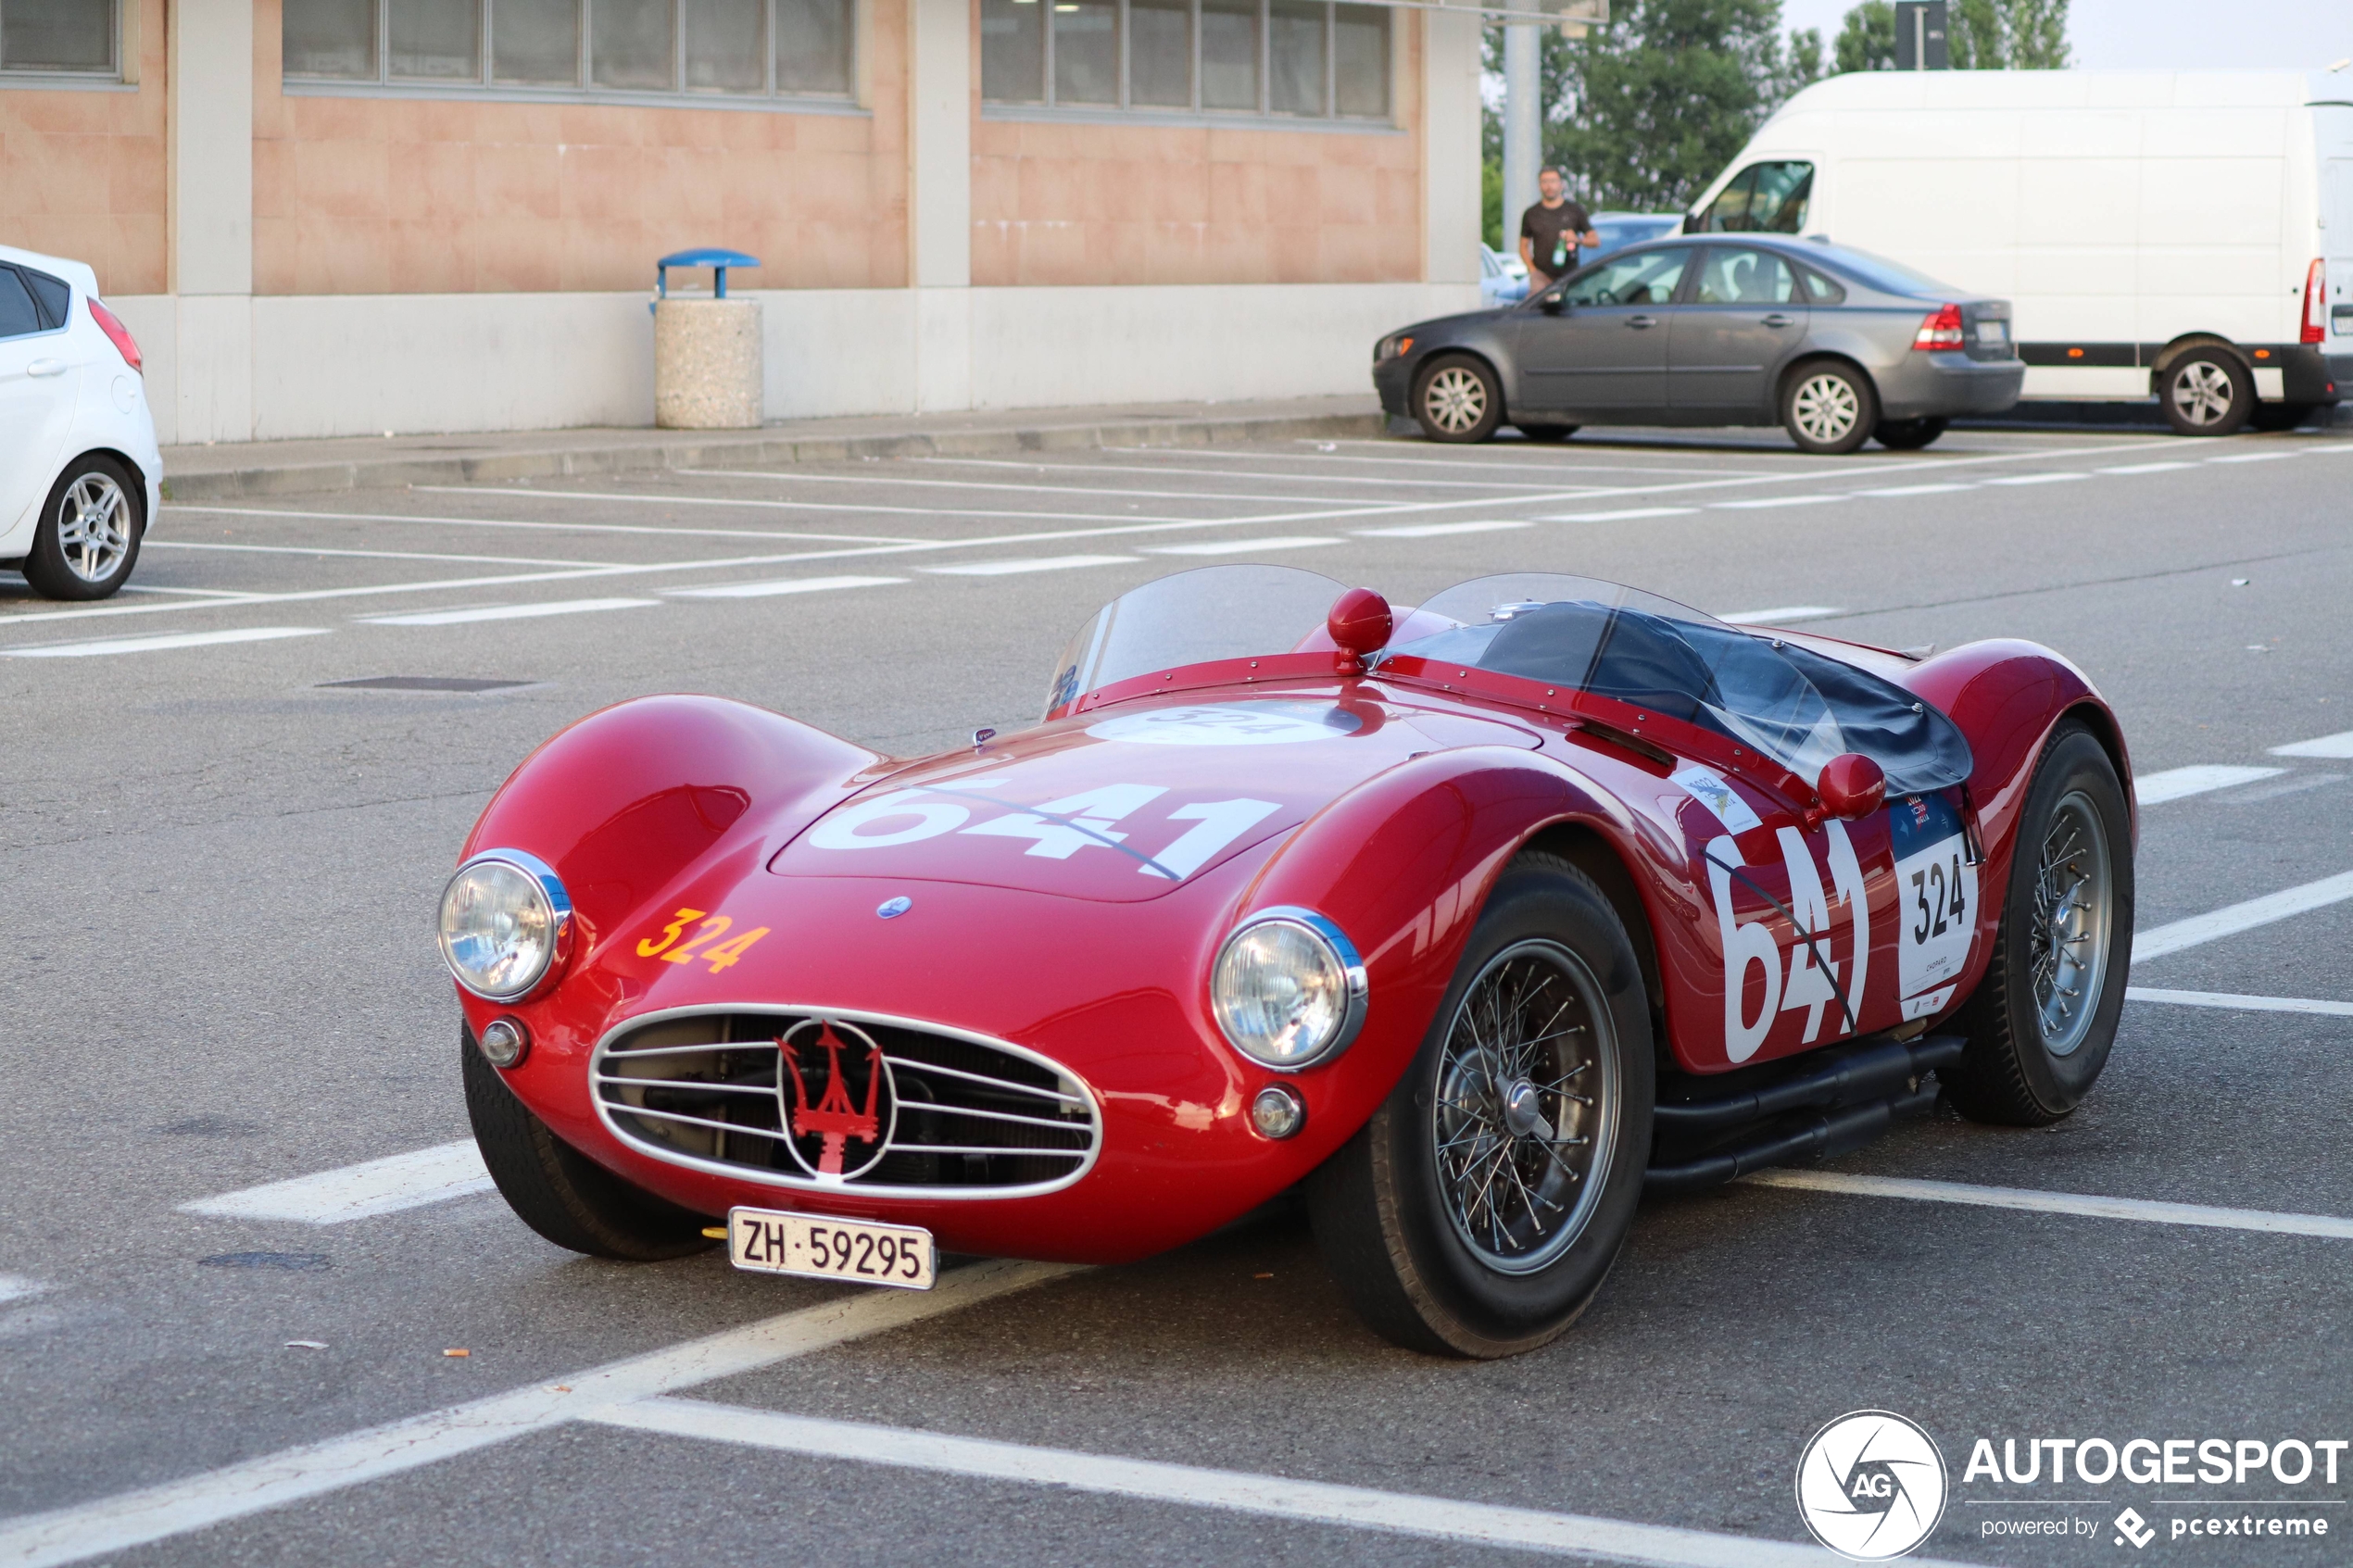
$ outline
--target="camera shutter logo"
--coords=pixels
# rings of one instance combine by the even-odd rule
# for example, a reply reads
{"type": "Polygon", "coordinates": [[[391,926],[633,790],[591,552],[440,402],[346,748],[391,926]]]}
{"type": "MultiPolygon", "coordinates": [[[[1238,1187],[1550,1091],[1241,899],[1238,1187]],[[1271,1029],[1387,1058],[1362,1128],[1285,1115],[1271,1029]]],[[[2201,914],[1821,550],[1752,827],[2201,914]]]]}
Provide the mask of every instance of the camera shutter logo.
{"type": "Polygon", "coordinates": [[[1796,1503],[1810,1532],[1829,1549],[1855,1561],[1880,1562],[1905,1555],[1928,1538],[1939,1523],[1947,1500],[1947,1474],[1939,1449],[1925,1430],[1905,1417],[1882,1411],[1860,1411],[1832,1420],[1813,1436],[1801,1455],[1796,1478],[1796,1503]]]}

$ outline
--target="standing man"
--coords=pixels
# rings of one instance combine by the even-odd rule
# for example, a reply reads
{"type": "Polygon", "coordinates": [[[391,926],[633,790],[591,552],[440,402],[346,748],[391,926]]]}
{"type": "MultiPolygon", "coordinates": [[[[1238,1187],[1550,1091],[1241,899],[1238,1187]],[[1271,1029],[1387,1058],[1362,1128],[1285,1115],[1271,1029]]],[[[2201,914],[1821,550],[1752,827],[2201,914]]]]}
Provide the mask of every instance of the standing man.
{"type": "Polygon", "coordinates": [[[1566,178],[1558,168],[1545,168],[1539,174],[1540,201],[1527,209],[1522,220],[1519,253],[1530,274],[1529,293],[1531,296],[1574,268],[1579,245],[1598,247],[1602,242],[1585,208],[1566,199],[1566,178]]]}

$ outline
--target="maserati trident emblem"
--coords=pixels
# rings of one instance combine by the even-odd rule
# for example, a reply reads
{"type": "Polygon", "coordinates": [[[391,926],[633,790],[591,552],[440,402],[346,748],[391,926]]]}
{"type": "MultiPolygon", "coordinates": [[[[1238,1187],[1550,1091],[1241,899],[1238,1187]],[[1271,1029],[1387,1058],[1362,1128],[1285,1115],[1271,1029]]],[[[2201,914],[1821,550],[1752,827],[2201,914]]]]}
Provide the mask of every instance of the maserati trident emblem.
{"type": "Polygon", "coordinates": [[[778,1092],[790,1136],[786,1142],[797,1161],[811,1174],[828,1182],[846,1181],[867,1171],[885,1155],[897,1110],[888,1067],[879,1044],[853,1024],[827,1019],[803,1020],[778,1038],[780,1078],[778,1092]],[[858,1156],[849,1152],[852,1142],[864,1147],[858,1156]]]}

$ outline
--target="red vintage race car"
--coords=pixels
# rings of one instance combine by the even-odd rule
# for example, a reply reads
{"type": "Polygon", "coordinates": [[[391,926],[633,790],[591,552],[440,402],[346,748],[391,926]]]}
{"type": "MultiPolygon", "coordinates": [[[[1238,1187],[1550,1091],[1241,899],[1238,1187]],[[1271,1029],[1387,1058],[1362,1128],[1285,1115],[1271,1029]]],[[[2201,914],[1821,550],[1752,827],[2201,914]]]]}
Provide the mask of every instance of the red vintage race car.
{"type": "Polygon", "coordinates": [[[1929,658],[1732,624],[1620,585],[1548,574],[1480,578],[1399,614],[1374,593],[1290,568],[1231,565],[1172,575],[1114,600],[1071,641],[1038,726],[922,759],[887,759],[763,709],[700,696],[652,696],[598,712],[547,741],[504,784],[477,822],[441,908],[442,947],[461,990],[467,1104],[490,1173],[521,1217],[557,1244],[609,1258],[673,1257],[724,1236],[737,1266],[923,1286],[936,1250],[1115,1263],[1186,1243],[1300,1185],[1327,1264],[1370,1324],[1398,1343],[1442,1354],[1509,1355],[1558,1335],[1596,1293],[1643,1196],[1856,1147],[1943,1093],[1969,1118],[2030,1126],[2067,1115],[2102,1071],[2121,1006],[2133,930],[2134,821],[2124,743],[2109,707],[2066,659],[2026,642],[1979,642],[1929,658]]]}

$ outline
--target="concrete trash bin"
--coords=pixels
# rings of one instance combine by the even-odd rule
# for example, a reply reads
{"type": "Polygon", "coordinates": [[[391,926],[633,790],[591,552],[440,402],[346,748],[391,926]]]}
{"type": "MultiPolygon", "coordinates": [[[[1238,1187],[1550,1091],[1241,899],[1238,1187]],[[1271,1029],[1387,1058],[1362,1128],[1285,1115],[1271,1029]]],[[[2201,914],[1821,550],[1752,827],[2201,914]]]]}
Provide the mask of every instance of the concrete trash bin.
{"type": "Polygon", "coordinates": [[[727,250],[701,249],[673,254],[658,262],[657,299],[654,303],[656,425],[667,429],[757,429],[763,421],[763,369],[761,303],[755,299],[728,298],[725,289],[728,268],[760,266],[758,258],[727,250]],[[667,270],[673,266],[713,268],[714,293],[709,297],[673,297],[667,293],[667,270]]]}

